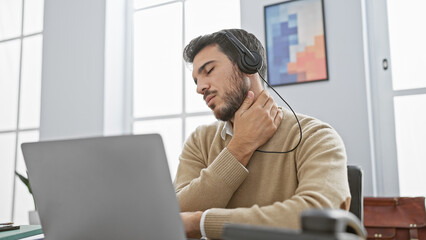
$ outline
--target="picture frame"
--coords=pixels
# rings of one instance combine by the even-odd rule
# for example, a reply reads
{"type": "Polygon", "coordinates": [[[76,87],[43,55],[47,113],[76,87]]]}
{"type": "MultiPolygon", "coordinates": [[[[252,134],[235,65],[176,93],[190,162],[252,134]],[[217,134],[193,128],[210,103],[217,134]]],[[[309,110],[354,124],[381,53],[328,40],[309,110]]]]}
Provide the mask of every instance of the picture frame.
{"type": "Polygon", "coordinates": [[[323,0],[290,0],[266,6],[264,8],[265,40],[267,59],[268,81],[271,86],[277,86],[329,80],[328,71],[326,41],[324,11],[324,5],[323,0]]]}

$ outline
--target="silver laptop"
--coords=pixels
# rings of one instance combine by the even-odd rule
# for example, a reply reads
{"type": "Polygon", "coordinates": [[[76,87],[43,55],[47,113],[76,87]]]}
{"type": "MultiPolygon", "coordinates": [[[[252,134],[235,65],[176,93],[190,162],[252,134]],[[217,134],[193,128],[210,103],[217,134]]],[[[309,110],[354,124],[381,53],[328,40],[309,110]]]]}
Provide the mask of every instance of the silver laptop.
{"type": "Polygon", "coordinates": [[[179,208],[169,171],[162,139],[157,133],[147,135],[134,135],[26,143],[22,144],[22,149],[41,222],[44,235],[46,240],[94,239],[186,239],[182,222],[179,213],[179,208]]]}

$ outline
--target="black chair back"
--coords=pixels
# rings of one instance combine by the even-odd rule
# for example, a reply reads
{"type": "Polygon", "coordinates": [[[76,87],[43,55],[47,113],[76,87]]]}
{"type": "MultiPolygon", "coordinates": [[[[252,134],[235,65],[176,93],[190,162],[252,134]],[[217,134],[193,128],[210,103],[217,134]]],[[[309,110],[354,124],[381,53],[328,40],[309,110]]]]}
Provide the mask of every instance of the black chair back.
{"type": "Polygon", "coordinates": [[[363,178],[363,174],[362,169],[358,166],[348,165],[347,170],[348,168],[348,176],[349,186],[352,198],[351,200],[350,209],[349,211],[355,215],[359,218],[362,223],[363,221],[363,196],[362,192],[363,178]]]}

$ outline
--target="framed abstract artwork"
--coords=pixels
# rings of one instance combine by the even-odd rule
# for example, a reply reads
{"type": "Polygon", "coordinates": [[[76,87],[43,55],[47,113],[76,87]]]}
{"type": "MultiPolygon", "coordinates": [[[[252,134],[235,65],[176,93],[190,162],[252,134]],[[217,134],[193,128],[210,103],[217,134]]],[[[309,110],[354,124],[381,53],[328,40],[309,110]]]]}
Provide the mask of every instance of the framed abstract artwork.
{"type": "Polygon", "coordinates": [[[266,6],[264,7],[265,29],[265,35],[268,69],[268,82],[273,86],[293,84],[311,82],[315,81],[328,80],[325,27],[323,9],[323,0],[292,0],[266,6]]]}

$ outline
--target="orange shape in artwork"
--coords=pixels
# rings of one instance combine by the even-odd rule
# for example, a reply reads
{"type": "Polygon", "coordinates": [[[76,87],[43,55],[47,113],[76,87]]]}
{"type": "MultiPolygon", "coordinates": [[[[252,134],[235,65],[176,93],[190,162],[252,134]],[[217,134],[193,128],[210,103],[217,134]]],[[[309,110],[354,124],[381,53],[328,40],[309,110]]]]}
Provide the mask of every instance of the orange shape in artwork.
{"type": "Polygon", "coordinates": [[[324,36],[322,35],[320,35],[315,37],[315,52],[316,58],[324,58],[325,60],[325,51],[324,36]]]}
{"type": "Polygon", "coordinates": [[[325,79],[327,76],[326,67],[325,50],[324,37],[323,35],[315,36],[314,45],[305,47],[305,51],[296,53],[296,62],[289,62],[287,65],[288,74],[297,74],[297,82],[305,81],[309,81],[321,79],[325,79]]]}

